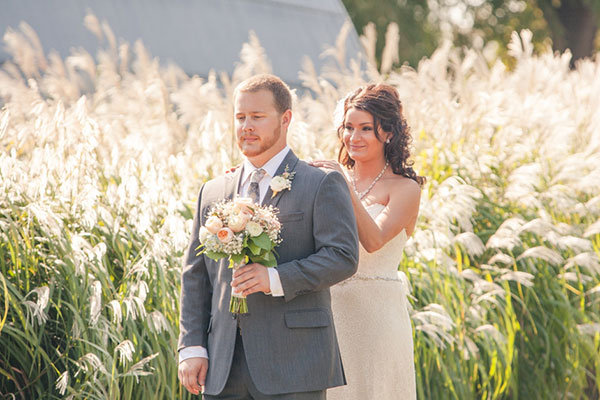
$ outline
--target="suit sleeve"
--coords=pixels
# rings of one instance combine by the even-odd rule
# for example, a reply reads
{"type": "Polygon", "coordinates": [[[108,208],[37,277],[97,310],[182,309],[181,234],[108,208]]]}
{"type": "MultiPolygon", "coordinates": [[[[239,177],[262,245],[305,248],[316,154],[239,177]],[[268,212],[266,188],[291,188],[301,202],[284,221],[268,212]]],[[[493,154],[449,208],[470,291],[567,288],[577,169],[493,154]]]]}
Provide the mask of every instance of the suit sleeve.
{"type": "Polygon", "coordinates": [[[212,288],[206,267],[204,255],[197,255],[199,243],[199,231],[202,221],[201,214],[201,206],[202,190],[201,188],[194,218],[190,243],[184,258],[181,277],[180,314],[180,332],[178,344],[178,350],[190,346],[198,346],[207,347],[207,332],[211,309],[212,288]]]}
{"type": "Polygon", "coordinates": [[[330,171],[321,181],[318,187],[313,208],[313,234],[315,246],[315,253],[305,258],[283,263],[277,267],[284,294],[285,300],[289,301],[300,295],[325,289],[351,276],[356,272],[358,263],[358,237],[355,217],[350,198],[347,185],[342,175],[336,171],[330,171]]]}

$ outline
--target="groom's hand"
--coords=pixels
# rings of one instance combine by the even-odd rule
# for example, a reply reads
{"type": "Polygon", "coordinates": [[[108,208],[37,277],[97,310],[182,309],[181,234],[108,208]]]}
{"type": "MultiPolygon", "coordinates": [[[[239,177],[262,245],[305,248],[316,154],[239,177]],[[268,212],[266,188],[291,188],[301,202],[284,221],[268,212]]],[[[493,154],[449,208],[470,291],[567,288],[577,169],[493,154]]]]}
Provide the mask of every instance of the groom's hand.
{"type": "Polygon", "coordinates": [[[204,389],[205,380],[208,368],[208,359],[201,357],[195,357],[186,359],[179,363],[178,372],[178,376],[180,381],[190,393],[197,395],[204,389]]]}
{"type": "Polygon", "coordinates": [[[230,284],[244,295],[247,296],[253,293],[262,292],[267,294],[271,292],[270,285],[269,274],[266,267],[257,263],[251,263],[253,264],[248,264],[233,272],[233,282],[230,284]]]}

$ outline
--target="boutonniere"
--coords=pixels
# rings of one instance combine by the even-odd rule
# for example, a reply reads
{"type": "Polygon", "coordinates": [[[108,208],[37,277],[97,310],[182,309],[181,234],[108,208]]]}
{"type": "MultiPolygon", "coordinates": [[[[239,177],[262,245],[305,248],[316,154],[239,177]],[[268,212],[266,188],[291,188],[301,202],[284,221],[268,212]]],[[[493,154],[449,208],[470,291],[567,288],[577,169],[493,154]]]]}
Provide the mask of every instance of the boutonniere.
{"type": "Polygon", "coordinates": [[[274,176],[270,183],[270,187],[272,191],[272,198],[276,196],[280,192],[284,190],[290,190],[292,181],[296,172],[289,172],[289,165],[286,165],[284,172],[280,175],[274,176]]]}

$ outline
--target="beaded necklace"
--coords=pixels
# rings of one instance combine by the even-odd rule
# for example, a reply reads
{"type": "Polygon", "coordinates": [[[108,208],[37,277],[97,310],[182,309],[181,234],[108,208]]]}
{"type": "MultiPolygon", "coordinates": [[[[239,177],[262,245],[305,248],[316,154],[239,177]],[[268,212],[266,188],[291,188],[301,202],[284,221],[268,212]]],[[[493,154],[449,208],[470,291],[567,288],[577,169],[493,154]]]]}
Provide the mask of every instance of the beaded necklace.
{"type": "Polygon", "coordinates": [[[352,178],[352,182],[354,190],[359,198],[359,200],[361,200],[369,193],[376,183],[383,175],[387,168],[389,164],[388,160],[386,163],[384,167],[381,171],[372,182],[368,188],[365,191],[361,192],[358,191],[356,185],[356,181],[354,171],[353,169],[352,178]]]}

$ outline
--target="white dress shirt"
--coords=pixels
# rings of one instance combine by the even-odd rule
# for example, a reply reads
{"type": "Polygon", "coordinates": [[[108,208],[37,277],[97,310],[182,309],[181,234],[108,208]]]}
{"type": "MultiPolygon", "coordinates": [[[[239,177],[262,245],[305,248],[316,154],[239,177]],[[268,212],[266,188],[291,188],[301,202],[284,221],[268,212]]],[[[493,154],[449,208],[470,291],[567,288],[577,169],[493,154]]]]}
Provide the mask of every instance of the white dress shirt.
{"type": "MultiPolygon", "coordinates": [[[[271,181],[290,149],[286,144],[285,148],[278,153],[261,167],[267,172],[259,182],[260,202],[262,203],[268,190],[271,181]]],[[[249,160],[245,159],[240,183],[239,194],[243,197],[247,197],[250,183],[250,176],[254,170],[258,169],[249,160]]],[[[284,292],[282,286],[279,275],[276,268],[267,268],[269,278],[270,292],[269,294],[275,297],[280,297],[284,296],[284,292]]],[[[202,346],[189,346],[182,348],[179,352],[179,362],[189,358],[198,357],[208,358],[208,354],[207,349],[202,346]]]]}

